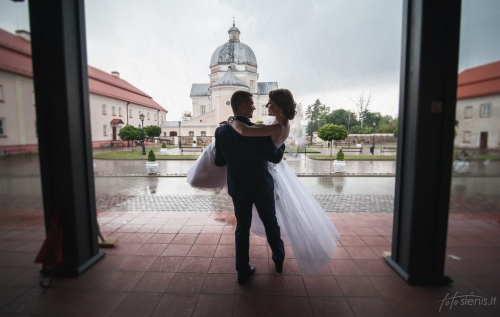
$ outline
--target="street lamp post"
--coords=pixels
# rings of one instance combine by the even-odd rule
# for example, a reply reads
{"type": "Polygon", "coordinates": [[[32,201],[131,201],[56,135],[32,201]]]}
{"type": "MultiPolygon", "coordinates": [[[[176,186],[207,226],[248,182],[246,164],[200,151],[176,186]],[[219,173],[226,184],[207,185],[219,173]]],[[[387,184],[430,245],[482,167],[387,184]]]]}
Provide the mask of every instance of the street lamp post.
{"type": "Polygon", "coordinates": [[[181,121],[178,121],[179,130],[179,134],[178,138],[179,142],[178,141],[179,145],[179,148],[182,148],[181,140],[181,136],[179,135],[181,135],[180,131],[181,131],[180,129],[181,125],[181,121]]]}
{"type": "Polygon", "coordinates": [[[373,127],[372,140],[372,155],[374,155],[375,149],[375,143],[374,132],[376,123],[374,122],[372,123],[373,127]]]}
{"type": "Polygon", "coordinates": [[[144,114],[141,113],[140,116],[139,116],[142,123],[142,142],[141,140],[142,146],[142,155],[146,155],[145,147],[144,142],[144,128],[143,123],[145,118],[144,114]]]}

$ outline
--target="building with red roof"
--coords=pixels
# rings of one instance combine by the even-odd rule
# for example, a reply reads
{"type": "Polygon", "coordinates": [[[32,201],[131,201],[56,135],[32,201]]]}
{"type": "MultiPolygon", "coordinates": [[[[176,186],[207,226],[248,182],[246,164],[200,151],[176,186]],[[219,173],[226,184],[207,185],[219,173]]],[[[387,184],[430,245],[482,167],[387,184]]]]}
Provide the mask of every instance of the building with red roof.
{"type": "MultiPolygon", "coordinates": [[[[22,149],[37,151],[36,119],[35,110],[36,105],[33,84],[33,74],[31,58],[31,45],[28,31],[16,31],[15,35],[0,28],[0,151],[14,151],[22,149]]],[[[107,73],[92,66],[88,66],[89,86],[89,98],[91,121],[91,129],[93,146],[97,146],[103,143],[112,143],[119,140],[118,133],[120,128],[126,124],[141,126],[139,115],[143,112],[145,116],[144,126],[153,125],[160,126],[165,120],[167,110],[155,101],[152,97],[121,78],[118,72],[107,73]]]]}
{"type": "Polygon", "coordinates": [[[457,135],[455,139],[455,146],[467,148],[496,149],[500,148],[500,61],[465,70],[460,73],[458,79],[456,116],[457,128],[456,126],[457,135]]]}

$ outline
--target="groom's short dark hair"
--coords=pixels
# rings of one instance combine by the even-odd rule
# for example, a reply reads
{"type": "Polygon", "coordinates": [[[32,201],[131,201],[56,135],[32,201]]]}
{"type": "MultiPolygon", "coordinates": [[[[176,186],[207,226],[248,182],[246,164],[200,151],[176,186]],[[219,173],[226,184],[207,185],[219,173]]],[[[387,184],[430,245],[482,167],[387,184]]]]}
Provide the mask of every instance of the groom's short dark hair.
{"type": "Polygon", "coordinates": [[[234,112],[238,112],[240,104],[243,102],[246,102],[249,97],[253,97],[253,93],[252,95],[250,92],[239,90],[241,91],[238,91],[234,92],[231,98],[231,107],[233,111],[234,112]]]}

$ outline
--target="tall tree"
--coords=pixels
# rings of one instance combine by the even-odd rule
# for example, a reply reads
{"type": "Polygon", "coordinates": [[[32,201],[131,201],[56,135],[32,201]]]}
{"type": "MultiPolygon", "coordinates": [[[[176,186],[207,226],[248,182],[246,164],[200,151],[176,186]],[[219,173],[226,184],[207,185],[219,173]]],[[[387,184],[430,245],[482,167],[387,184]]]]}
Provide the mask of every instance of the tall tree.
{"type": "Polygon", "coordinates": [[[312,136],[314,132],[318,131],[319,125],[318,127],[318,122],[319,118],[322,114],[326,114],[330,112],[330,108],[325,105],[321,103],[319,99],[317,99],[314,103],[314,104],[308,106],[305,113],[307,121],[307,126],[306,131],[307,135],[311,137],[311,142],[312,140],[312,136]]]}
{"type": "Polygon", "coordinates": [[[355,103],[356,113],[362,129],[363,127],[364,120],[370,104],[373,93],[371,92],[368,93],[368,96],[365,97],[363,90],[356,100],[351,98],[351,100],[355,103]]]}
{"type": "Polygon", "coordinates": [[[351,111],[347,110],[341,108],[333,111],[333,112],[327,114],[323,114],[319,116],[318,125],[320,129],[323,125],[331,123],[331,124],[340,125],[344,126],[347,130],[349,132],[350,127],[358,124],[355,113],[351,111]]]}

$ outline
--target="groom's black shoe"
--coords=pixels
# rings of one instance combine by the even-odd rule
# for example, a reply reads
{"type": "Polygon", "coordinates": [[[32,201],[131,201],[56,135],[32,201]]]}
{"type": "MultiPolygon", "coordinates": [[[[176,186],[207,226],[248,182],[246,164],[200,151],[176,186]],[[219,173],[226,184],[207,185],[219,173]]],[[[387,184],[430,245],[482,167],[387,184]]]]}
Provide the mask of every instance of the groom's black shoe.
{"type": "Polygon", "coordinates": [[[245,273],[238,273],[238,284],[244,284],[247,278],[252,275],[255,271],[255,265],[251,264],[249,264],[249,270],[245,273]]]}
{"type": "Polygon", "coordinates": [[[281,273],[282,273],[283,269],[283,261],[281,262],[275,262],[275,264],[276,272],[281,273]]]}

